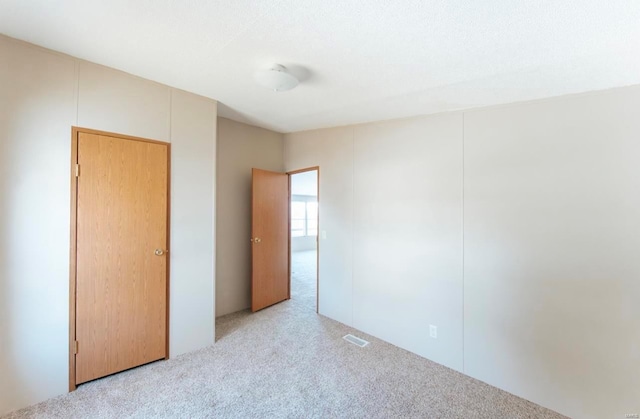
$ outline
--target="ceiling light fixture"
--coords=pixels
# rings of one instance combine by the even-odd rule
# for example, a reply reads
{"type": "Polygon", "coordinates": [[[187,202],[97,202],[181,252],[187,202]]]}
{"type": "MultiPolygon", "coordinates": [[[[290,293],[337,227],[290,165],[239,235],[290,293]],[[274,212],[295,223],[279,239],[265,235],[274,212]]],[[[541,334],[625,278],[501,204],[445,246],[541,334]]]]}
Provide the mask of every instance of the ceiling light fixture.
{"type": "Polygon", "coordinates": [[[290,90],[294,88],[299,84],[299,80],[293,75],[289,73],[285,67],[279,64],[274,64],[267,70],[259,71],[255,73],[255,80],[261,85],[270,89],[278,92],[290,90]]]}

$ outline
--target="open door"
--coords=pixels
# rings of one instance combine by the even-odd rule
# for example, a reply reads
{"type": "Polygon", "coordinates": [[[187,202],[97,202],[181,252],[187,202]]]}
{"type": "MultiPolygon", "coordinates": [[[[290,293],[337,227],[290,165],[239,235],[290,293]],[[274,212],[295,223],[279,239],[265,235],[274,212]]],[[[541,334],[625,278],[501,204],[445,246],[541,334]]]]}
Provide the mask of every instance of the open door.
{"type": "Polygon", "coordinates": [[[289,299],[289,274],[288,269],[289,241],[289,180],[287,174],[271,172],[252,168],[252,304],[251,308],[254,312],[285,300],[289,299]]]}

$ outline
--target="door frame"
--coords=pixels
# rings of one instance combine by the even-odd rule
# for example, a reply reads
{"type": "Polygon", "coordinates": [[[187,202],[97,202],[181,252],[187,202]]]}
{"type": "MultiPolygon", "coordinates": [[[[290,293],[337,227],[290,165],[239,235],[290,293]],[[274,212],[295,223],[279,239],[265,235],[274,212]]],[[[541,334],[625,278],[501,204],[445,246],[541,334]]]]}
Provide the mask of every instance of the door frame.
{"type": "MultiPolygon", "coordinates": [[[[70,202],[70,254],[69,277],[69,392],[76,390],[76,361],[75,357],[76,327],[76,300],[77,278],[76,272],[77,262],[77,185],[76,166],[78,162],[78,144],[79,134],[83,133],[107,136],[124,140],[143,142],[167,146],[167,220],[166,231],[167,247],[171,249],[170,233],[171,181],[171,143],[104,131],[80,127],[71,126],[71,149],[70,182],[71,187],[70,202]]],[[[165,359],[169,359],[169,334],[170,290],[170,251],[166,259],[166,326],[165,359]]]]}
{"type": "Polygon", "coordinates": [[[320,182],[320,166],[314,166],[286,172],[288,176],[289,189],[288,194],[288,252],[288,297],[291,298],[291,239],[291,204],[292,200],[291,185],[291,176],[296,174],[313,171],[317,171],[317,200],[318,204],[317,223],[317,227],[318,234],[316,238],[316,313],[319,313],[319,293],[320,283],[319,266],[320,244],[320,182]]]}

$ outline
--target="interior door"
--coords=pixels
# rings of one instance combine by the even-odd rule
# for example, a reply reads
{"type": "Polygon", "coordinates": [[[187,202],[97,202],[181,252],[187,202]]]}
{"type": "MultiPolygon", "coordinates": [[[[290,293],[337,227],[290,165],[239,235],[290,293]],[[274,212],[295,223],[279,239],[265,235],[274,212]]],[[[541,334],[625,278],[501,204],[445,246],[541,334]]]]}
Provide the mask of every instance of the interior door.
{"type": "Polygon", "coordinates": [[[289,298],[288,258],[289,212],[288,204],[289,200],[289,180],[287,174],[271,172],[257,169],[252,169],[252,311],[256,311],[280,302],[289,298]]]}
{"type": "Polygon", "coordinates": [[[167,357],[167,228],[168,206],[168,145],[79,132],[77,147],[78,170],[76,208],[76,384],[78,384],[167,357]]]}

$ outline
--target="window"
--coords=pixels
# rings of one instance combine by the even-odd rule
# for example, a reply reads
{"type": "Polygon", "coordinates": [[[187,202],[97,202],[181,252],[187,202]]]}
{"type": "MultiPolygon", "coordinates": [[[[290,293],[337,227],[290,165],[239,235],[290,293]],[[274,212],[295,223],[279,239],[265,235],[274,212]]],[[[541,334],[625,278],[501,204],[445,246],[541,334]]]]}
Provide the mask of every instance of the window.
{"type": "Polygon", "coordinates": [[[318,211],[318,205],[317,201],[309,200],[297,200],[301,198],[292,197],[291,208],[291,237],[317,236],[318,227],[317,223],[318,211]]]}

